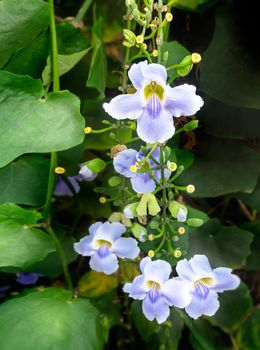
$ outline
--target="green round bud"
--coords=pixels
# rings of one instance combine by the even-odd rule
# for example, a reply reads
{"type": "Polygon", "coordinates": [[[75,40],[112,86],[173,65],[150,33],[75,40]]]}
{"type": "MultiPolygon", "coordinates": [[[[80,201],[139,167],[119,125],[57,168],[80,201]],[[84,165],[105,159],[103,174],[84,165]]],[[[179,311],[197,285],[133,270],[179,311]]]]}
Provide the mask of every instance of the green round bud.
{"type": "Polygon", "coordinates": [[[120,185],[122,181],[121,177],[117,176],[112,176],[108,181],[109,186],[111,187],[115,187],[120,185]]]}
{"type": "Polygon", "coordinates": [[[202,219],[196,218],[191,218],[189,219],[188,219],[186,223],[187,223],[188,226],[197,227],[202,226],[204,222],[203,221],[202,219]]]}

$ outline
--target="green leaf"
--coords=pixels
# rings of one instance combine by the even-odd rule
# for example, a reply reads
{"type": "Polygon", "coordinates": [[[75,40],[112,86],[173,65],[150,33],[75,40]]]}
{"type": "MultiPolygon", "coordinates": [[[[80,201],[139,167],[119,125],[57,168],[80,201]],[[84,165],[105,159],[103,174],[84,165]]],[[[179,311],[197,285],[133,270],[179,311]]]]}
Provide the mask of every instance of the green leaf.
{"type": "Polygon", "coordinates": [[[222,267],[239,268],[245,264],[247,256],[250,254],[250,245],[254,236],[250,232],[240,229],[235,226],[230,226],[226,227],[222,226],[219,220],[215,219],[211,219],[202,226],[196,229],[190,234],[188,256],[191,257],[196,254],[205,254],[210,260],[212,267],[222,267]]]}
{"type": "Polygon", "coordinates": [[[209,321],[214,325],[219,327],[223,330],[228,333],[232,333],[240,327],[253,305],[249,290],[245,284],[241,283],[239,287],[235,290],[231,291],[227,291],[219,294],[220,308],[214,316],[209,318],[209,321]],[[234,305],[239,305],[239,307],[234,307],[234,305]]]}
{"type": "Polygon", "coordinates": [[[246,205],[255,210],[260,211],[260,179],[259,177],[258,182],[253,192],[249,194],[245,193],[239,193],[237,197],[243,201],[246,205]]]}
{"type": "Polygon", "coordinates": [[[40,156],[25,156],[0,169],[0,203],[10,202],[20,204],[35,206],[39,206],[43,205],[45,200],[48,181],[49,167],[49,160],[40,156]]]}
{"type": "Polygon", "coordinates": [[[200,11],[211,6],[215,4],[218,0],[175,0],[172,7],[177,8],[187,11],[196,11],[194,12],[200,11]]]}
{"type": "Polygon", "coordinates": [[[92,56],[89,74],[86,85],[88,87],[93,87],[98,90],[100,94],[100,98],[104,97],[104,93],[106,85],[107,73],[107,64],[106,57],[102,43],[101,39],[102,37],[103,24],[103,20],[101,16],[92,28],[93,41],[92,45],[94,49],[92,56]]]}
{"type": "Polygon", "coordinates": [[[206,136],[200,138],[198,151],[196,155],[195,160],[188,170],[181,174],[177,181],[178,184],[193,184],[197,190],[191,195],[194,197],[214,197],[229,193],[241,192],[240,191],[249,193],[253,191],[256,185],[260,169],[260,155],[248,146],[247,142],[240,140],[234,140],[222,139],[206,136]]]}
{"type": "Polygon", "coordinates": [[[260,247],[260,221],[253,221],[255,222],[250,222],[243,224],[241,228],[246,230],[250,232],[254,235],[253,241],[250,248],[251,252],[247,259],[247,260],[245,268],[247,270],[260,270],[260,253],[259,255],[260,247]]]}
{"type": "Polygon", "coordinates": [[[18,49],[25,47],[42,32],[45,31],[49,24],[49,6],[47,2],[40,0],[33,0],[35,1],[27,0],[20,1],[12,0],[2,0],[0,3],[0,40],[1,44],[0,51],[0,69],[4,66],[10,58],[13,53],[18,49]]]}
{"type": "Polygon", "coordinates": [[[86,49],[90,49],[90,44],[88,43],[86,35],[83,34],[79,29],[74,27],[71,22],[64,22],[57,25],[56,24],[58,50],[59,54],[64,55],[68,55],[72,54],[76,52],[80,52],[86,49]]]}
{"type": "MultiPolygon", "coordinates": [[[[82,51],[73,53],[69,55],[58,55],[58,56],[59,77],[65,74],[69,71],[89,52],[91,48],[89,48],[82,51]]],[[[42,73],[42,78],[44,86],[48,85],[52,80],[52,69],[51,56],[48,56],[47,60],[47,64],[44,69],[42,73]]]]}
{"type": "Polygon", "coordinates": [[[22,154],[36,152],[43,153],[64,150],[75,146],[83,141],[84,135],[83,131],[84,125],[84,120],[80,113],[80,102],[78,98],[67,91],[49,93],[47,99],[43,98],[44,94],[41,82],[30,77],[16,75],[4,71],[0,71],[0,95],[2,115],[4,117],[2,121],[0,135],[0,145],[1,149],[0,162],[0,167],[4,166],[17,157],[22,154]]]}
{"type": "Polygon", "coordinates": [[[13,55],[7,64],[4,69],[15,74],[28,75],[36,79],[41,78],[42,72],[46,64],[47,57],[49,53],[49,41],[48,34],[45,32],[30,42],[28,46],[22,48],[17,50],[13,55]]]}
{"type": "Polygon", "coordinates": [[[258,63],[256,57],[254,62],[249,52],[240,44],[242,41],[237,40],[237,33],[235,29],[239,25],[235,20],[235,12],[233,7],[235,4],[228,2],[224,2],[222,7],[220,7],[217,14],[215,31],[213,39],[208,49],[203,57],[203,62],[201,66],[201,81],[202,89],[210,95],[227,104],[239,107],[260,108],[259,92],[260,88],[260,72],[258,63]],[[249,81],[250,84],[244,83],[249,81]]]}
{"type": "Polygon", "coordinates": [[[118,281],[117,276],[113,275],[108,275],[98,272],[94,271],[90,271],[86,273],[85,273],[83,277],[80,279],[78,286],[78,291],[79,295],[90,298],[97,298],[107,293],[118,287],[118,281]]]}
{"type": "Polygon", "coordinates": [[[3,271],[10,267],[18,271],[27,269],[34,264],[42,260],[51,252],[55,251],[55,247],[51,238],[45,233],[34,226],[42,216],[36,211],[25,210],[14,204],[10,203],[8,204],[4,204],[0,206],[0,252],[1,250],[0,259],[0,269],[3,271]]]}
{"type": "MultiPolygon", "coordinates": [[[[168,54],[167,66],[171,66],[177,64],[178,64],[182,61],[185,56],[190,55],[190,52],[183,46],[176,41],[173,41],[169,42],[164,42],[161,48],[162,52],[164,53],[168,51],[169,55],[168,54]]],[[[174,72],[174,70],[170,73],[174,72]]]]}
{"type": "Polygon", "coordinates": [[[245,322],[243,323],[236,336],[237,342],[239,349],[244,350],[255,350],[260,348],[260,310],[256,308],[254,308],[252,312],[245,322]]]}
{"type": "Polygon", "coordinates": [[[24,350],[32,349],[39,350],[55,349],[78,350],[96,350],[100,349],[96,332],[96,321],[98,313],[88,300],[79,299],[71,299],[70,292],[62,289],[49,288],[40,292],[33,292],[25,296],[16,298],[3,303],[0,307],[0,349],[5,350],[17,349],[24,350]]]}

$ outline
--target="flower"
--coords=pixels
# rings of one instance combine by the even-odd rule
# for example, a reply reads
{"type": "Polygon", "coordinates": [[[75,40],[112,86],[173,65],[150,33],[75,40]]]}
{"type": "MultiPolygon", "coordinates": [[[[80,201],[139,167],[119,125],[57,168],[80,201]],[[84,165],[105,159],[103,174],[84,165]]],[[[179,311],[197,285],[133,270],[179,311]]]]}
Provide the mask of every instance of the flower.
{"type": "Polygon", "coordinates": [[[38,273],[18,273],[16,274],[17,278],[16,281],[21,284],[27,285],[28,284],[35,284],[42,275],[38,273]]]}
{"type": "Polygon", "coordinates": [[[82,165],[79,171],[79,174],[76,176],[77,180],[82,181],[90,181],[94,180],[97,176],[98,174],[90,170],[87,165],[82,165]]]}
{"type": "Polygon", "coordinates": [[[79,254],[85,256],[90,256],[90,265],[91,269],[108,274],[114,273],[118,268],[118,261],[117,257],[121,258],[134,259],[138,256],[140,250],[137,245],[137,241],[133,238],[129,238],[121,237],[126,230],[125,226],[122,224],[117,222],[109,223],[107,220],[105,223],[97,222],[89,227],[89,235],[82,238],[78,243],[74,243],[74,250],[79,254]]]}
{"type": "MultiPolygon", "coordinates": [[[[68,196],[72,197],[73,195],[73,193],[70,188],[64,180],[63,180],[62,176],[58,175],[57,178],[56,186],[54,191],[54,195],[57,196],[68,196]]],[[[71,176],[67,177],[68,182],[69,181],[71,185],[74,189],[76,193],[78,193],[80,189],[80,187],[76,179],[76,176],[71,176]]]]}
{"type": "Polygon", "coordinates": [[[178,222],[185,222],[187,218],[187,210],[186,212],[183,208],[179,208],[176,218],[177,218],[178,222]]]}
{"type": "Polygon", "coordinates": [[[129,296],[135,299],[142,300],[142,310],[147,319],[151,321],[156,319],[159,324],[163,323],[168,318],[170,311],[168,306],[174,306],[182,308],[188,305],[191,299],[188,288],[188,283],[180,281],[176,279],[169,279],[171,271],[171,267],[168,262],[161,260],[152,261],[149,257],[147,257],[141,260],[140,267],[142,274],[134,278],[133,283],[126,283],[123,288],[124,292],[129,293],[129,296]]]}
{"type": "Polygon", "coordinates": [[[202,315],[213,316],[217,311],[220,305],[218,299],[218,293],[221,293],[226,290],[232,290],[237,288],[241,280],[237,276],[232,274],[232,270],[224,267],[219,267],[215,269],[212,269],[206,256],[204,255],[193,255],[195,256],[188,261],[184,259],[178,262],[176,266],[176,270],[179,276],[177,279],[181,282],[182,281],[189,284],[188,288],[191,298],[191,302],[187,305],[185,309],[189,316],[196,319],[202,315]]]}
{"type": "Polygon", "coordinates": [[[185,116],[190,116],[196,113],[203,105],[203,101],[200,96],[196,95],[196,87],[192,85],[184,84],[173,88],[166,83],[167,77],[167,72],[164,66],[155,63],[149,64],[145,60],[136,64],[133,64],[128,73],[130,79],[136,91],[134,94],[125,94],[117,96],[108,103],[104,103],[103,107],[108,114],[116,119],[137,119],[137,134],[142,140],[148,143],[165,142],[174,135],[175,129],[172,116],[176,117],[185,116]]]}
{"type": "MultiPolygon", "coordinates": [[[[152,159],[148,159],[144,162],[139,163],[145,156],[142,150],[138,152],[133,149],[128,149],[122,151],[118,153],[113,162],[114,167],[117,172],[126,177],[130,178],[131,183],[133,188],[135,192],[143,194],[153,192],[157,186],[151,176],[151,173],[158,182],[159,182],[161,178],[161,170],[153,170],[150,172],[137,172],[140,170],[144,170],[156,167],[156,163],[152,159]],[[137,170],[135,173],[129,169],[134,165],[136,165],[137,170]]],[[[156,161],[159,161],[160,155],[160,151],[158,146],[151,155],[156,161]]],[[[170,177],[171,173],[168,169],[164,169],[164,176],[167,180],[170,177]]],[[[147,148],[147,152],[149,152],[150,148],[147,148]]]]}

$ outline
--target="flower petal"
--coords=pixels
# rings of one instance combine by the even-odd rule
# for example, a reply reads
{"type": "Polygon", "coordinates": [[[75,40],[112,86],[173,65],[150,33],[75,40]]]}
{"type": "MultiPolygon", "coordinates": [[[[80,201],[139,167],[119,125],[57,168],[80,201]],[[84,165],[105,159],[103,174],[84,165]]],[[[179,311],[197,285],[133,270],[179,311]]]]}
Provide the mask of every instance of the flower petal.
{"type": "Polygon", "coordinates": [[[122,236],[122,234],[126,231],[126,227],[122,224],[118,222],[113,222],[111,223],[107,221],[106,222],[99,226],[99,227],[95,234],[95,240],[106,240],[112,243],[122,236]]]}
{"type": "Polygon", "coordinates": [[[88,165],[83,165],[80,170],[79,173],[78,180],[81,181],[90,181],[94,180],[97,176],[98,174],[91,171],[87,166],[88,165]]]}
{"type": "MultiPolygon", "coordinates": [[[[61,176],[57,176],[57,180],[55,189],[54,191],[54,195],[57,196],[68,196],[72,197],[74,195],[71,190],[70,188],[65,182],[61,176]]],[[[74,189],[76,193],[78,193],[80,189],[80,187],[76,179],[72,175],[71,177],[67,177],[67,179],[71,184],[71,185],[74,189]]]]}
{"type": "Polygon", "coordinates": [[[190,262],[185,259],[183,259],[179,261],[176,266],[176,270],[180,278],[184,280],[189,280],[187,281],[193,282],[197,280],[197,277],[191,266],[190,262]]]}
{"type": "Polygon", "coordinates": [[[152,281],[162,285],[167,281],[170,275],[171,271],[171,267],[169,263],[163,260],[158,260],[154,261],[151,261],[145,265],[144,270],[144,276],[146,281],[152,281]]]}
{"type": "Polygon", "coordinates": [[[128,238],[124,237],[116,240],[113,244],[111,248],[111,251],[119,257],[121,258],[134,259],[137,257],[140,252],[137,242],[134,238],[128,238]]]}
{"type": "Polygon", "coordinates": [[[147,291],[145,287],[145,282],[142,274],[138,276],[133,279],[133,283],[128,283],[123,287],[124,292],[129,293],[129,297],[130,297],[137,300],[142,300],[146,297],[147,293],[147,291]]]}
{"type": "Polygon", "coordinates": [[[74,250],[79,254],[83,256],[90,256],[94,254],[95,252],[92,245],[93,241],[93,236],[89,235],[84,237],[77,243],[74,243],[74,250]]]}
{"type": "Polygon", "coordinates": [[[113,164],[114,167],[117,172],[122,175],[126,177],[130,178],[137,175],[130,171],[130,167],[135,164],[136,160],[137,151],[133,149],[126,149],[128,150],[124,150],[118,153],[114,159],[113,164]]]}
{"type": "Polygon", "coordinates": [[[144,270],[146,265],[151,262],[152,262],[151,258],[147,256],[148,257],[143,258],[140,263],[140,269],[142,273],[143,274],[144,274],[144,270]]]}
{"type": "Polygon", "coordinates": [[[148,66],[147,65],[147,61],[142,61],[136,64],[135,62],[132,66],[131,66],[128,72],[128,76],[130,80],[135,88],[136,89],[141,89],[143,85],[144,81],[143,75],[142,72],[142,67],[148,66]]]}
{"type": "Polygon", "coordinates": [[[131,183],[133,188],[135,192],[143,194],[152,192],[155,190],[156,186],[155,182],[153,181],[148,172],[146,173],[137,173],[135,177],[131,178],[131,183]]]}
{"type": "Polygon", "coordinates": [[[102,224],[102,222],[96,222],[89,227],[89,231],[90,235],[93,235],[91,236],[95,235],[95,234],[98,229],[102,224]]]}
{"type": "Polygon", "coordinates": [[[118,262],[117,257],[113,254],[111,253],[109,254],[105,257],[101,258],[98,253],[95,253],[91,258],[89,263],[91,269],[96,271],[105,273],[106,274],[111,274],[115,272],[118,268],[118,262]]]}
{"type": "Polygon", "coordinates": [[[166,109],[161,109],[160,114],[155,117],[150,114],[146,108],[137,121],[137,133],[140,138],[144,141],[148,143],[154,143],[158,142],[162,143],[169,139],[174,135],[175,129],[173,122],[173,119],[170,113],[166,109]]]}
{"type": "Polygon", "coordinates": [[[154,63],[150,64],[142,64],[141,66],[141,70],[143,77],[143,79],[148,80],[149,82],[156,81],[154,82],[161,84],[164,88],[167,77],[167,73],[166,68],[162,65],[154,63]]]}
{"type": "Polygon", "coordinates": [[[197,279],[211,277],[213,278],[213,272],[208,260],[208,258],[204,255],[195,254],[189,261],[191,266],[193,270],[197,276],[197,279]]]}
{"type": "Polygon", "coordinates": [[[165,302],[163,297],[159,297],[156,302],[152,302],[148,296],[143,300],[142,304],[142,308],[143,312],[147,319],[151,321],[155,318],[159,324],[163,323],[169,316],[170,312],[168,304],[166,303],[165,302]]]}
{"type": "Polygon", "coordinates": [[[206,299],[200,298],[193,296],[191,303],[185,308],[185,310],[189,316],[195,319],[203,315],[212,316],[216,313],[220,305],[218,300],[218,296],[217,293],[211,290],[208,295],[206,299]]]}
{"type": "Polygon", "coordinates": [[[210,289],[214,289],[217,292],[222,292],[225,290],[232,290],[236,289],[239,285],[240,281],[239,277],[231,273],[232,271],[231,269],[222,267],[220,267],[213,270],[213,274],[215,278],[216,284],[210,289]]]}
{"type": "Polygon", "coordinates": [[[115,97],[108,103],[103,103],[103,107],[108,114],[112,117],[119,120],[124,119],[137,119],[142,113],[145,103],[144,98],[141,93],[136,92],[138,93],[131,94],[127,94],[119,95],[115,97]]]}
{"type": "Polygon", "coordinates": [[[162,293],[166,300],[169,305],[171,306],[173,305],[180,308],[186,307],[191,301],[191,295],[190,293],[191,285],[189,282],[180,280],[177,278],[167,280],[162,287],[162,293]]]}
{"type": "Polygon", "coordinates": [[[189,116],[193,115],[202,107],[204,103],[201,97],[196,94],[196,87],[188,84],[184,84],[173,88],[171,88],[168,84],[165,90],[165,102],[164,107],[175,117],[185,116],[189,116]]]}

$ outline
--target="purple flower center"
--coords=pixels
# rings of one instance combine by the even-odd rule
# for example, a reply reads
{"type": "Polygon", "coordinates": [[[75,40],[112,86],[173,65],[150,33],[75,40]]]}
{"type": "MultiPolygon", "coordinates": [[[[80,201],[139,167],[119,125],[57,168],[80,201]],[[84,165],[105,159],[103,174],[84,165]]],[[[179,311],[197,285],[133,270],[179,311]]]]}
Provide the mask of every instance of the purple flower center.
{"type": "Polygon", "coordinates": [[[203,299],[205,300],[207,297],[209,293],[210,288],[209,288],[213,281],[211,277],[207,277],[209,278],[203,278],[194,282],[194,289],[193,294],[197,296],[198,298],[203,299]]]}
{"type": "Polygon", "coordinates": [[[158,300],[161,294],[160,291],[160,285],[157,283],[152,281],[148,281],[147,283],[150,288],[149,293],[148,291],[148,296],[151,302],[154,303],[158,300]]]}
{"type": "Polygon", "coordinates": [[[110,242],[103,240],[99,240],[96,242],[99,248],[98,248],[97,252],[100,258],[104,258],[107,257],[110,252],[111,244],[110,242]]]}
{"type": "Polygon", "coordinates": [[[162,108],[159,98],[155,95],[157,94],[151,94],[151,96],[149,98],[147,105],[147,109],[150,116],[154,119],[158,118],[161,112],[162,108]]]}

